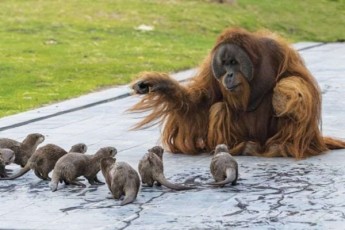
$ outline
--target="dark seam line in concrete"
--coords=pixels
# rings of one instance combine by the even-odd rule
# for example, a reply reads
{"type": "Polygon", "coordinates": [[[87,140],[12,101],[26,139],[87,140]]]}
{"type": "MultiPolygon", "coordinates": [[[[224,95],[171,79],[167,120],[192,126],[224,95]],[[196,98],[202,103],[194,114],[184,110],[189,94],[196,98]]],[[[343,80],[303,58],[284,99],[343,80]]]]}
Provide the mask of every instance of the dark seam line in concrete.
{"type": "Polygon", "coordinates": [[[308,46],[304,48],[296,49],[299,51],[303,51],[311,49],[325,45],[329,44],[327,43],[321,43],[319,44],[308,46]]]}
{"type": "MultiPolygon", "coordinates": [[[[98,105],[125,98],[130,96],[132,94],[128,93],[126,93],[121,95],[114,97],[102,100],[92,103],[77,107],[59,112],[44,116],[32,119],[22,122],[16,123],[12,125],[6,126],[0,128],[0,131],[4,131],[10,129],[16,128],[22,126],[39,121],[40,121],[54,117],[65,114],[73,112],[91,107],[98,105]]],[[[299,51],[303,51],[322,46],[328,44],[326,43],[320,43],[320,44],[310,46],[303,48],[297,50],[299,51]]],[[[185,82],[191,79],[189,78],[182,80],[178,82],[185,82]]]]}
{"type": "Polygon", "coordinates": [[[26,121],[3,127],[0,128],[0,131],[2,131],[18,127],[31,123],[47,119],[61,115],[68,113],[74,112],[80,110],[95,106],[101,104],[107,103],[113,101],[119,100],[120,99],[125,98],[131,95],[130,93],[127,93],[114,97],[102,100],[92,103],[77,107],[59,112],[44,116],[32,119],[26,121]]]}

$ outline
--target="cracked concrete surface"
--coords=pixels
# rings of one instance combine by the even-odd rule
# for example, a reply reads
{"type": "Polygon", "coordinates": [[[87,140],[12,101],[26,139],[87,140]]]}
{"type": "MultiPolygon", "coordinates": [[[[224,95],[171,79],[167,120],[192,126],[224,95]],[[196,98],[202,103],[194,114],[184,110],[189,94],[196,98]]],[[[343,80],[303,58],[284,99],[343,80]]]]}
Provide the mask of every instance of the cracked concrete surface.
{"type": "MultiPolygon", "coordinates": [[[[57,192],[51,192],[47,182],[39,180],[32,171],[15,181],[0,181],[0,229],[230,229],[342,229],[345,222],[345,150],[336,150],[320,156],[298,161],[291,159],[280,158],[236,157],[239,164],[239,185],[215,188],[205,184],[213,180],[209,171],[210,156],[206,153],[198,156],[177,155],[166,153],[164,157],[165,174],[170,181],[199,185],[196,189],[185,191],[173,191],[163,187],[142,187],[134,204],[121,207],[118,201],[107,199],[109,192],[106,186],[92,186],[85,182],[88,186],[84,188],[60,185],[57,192]]],[[[147,149],[159,143],[159,126],[139,131],[127,131],[142,115],[134,114],[126,114],[125,110],[138,101],[137,97],[121,97],[129,92],[127,86],[121,86],[12,116],[0,119],[0,136],[21,140],[30,132],[40,132],[46,136],[46,141],[42,144],[53,143],[66,149],[78,142],[85,142],[89,148],[89,155],[104,146],[115,146],[119,151],[117,157],[118,161],[126,161],[136,169],[139,161],[147,149]]],[[[326,44],[314,43],[299,43],[294,46],[299,49],[311,71],[317,79],[323,92],[323,134],[345,138],[345,126],[344,122],[345,106],[345,44],[339,43],[326,44]]],[[[185,80],[194,72],[192,70],[177,75],[178,80],[185,80]]],[[[9,165],[15,171],[19,169],[16,165],[9,165]]],[[[100,172],[99,177],[104,181],[100,172]]]]}

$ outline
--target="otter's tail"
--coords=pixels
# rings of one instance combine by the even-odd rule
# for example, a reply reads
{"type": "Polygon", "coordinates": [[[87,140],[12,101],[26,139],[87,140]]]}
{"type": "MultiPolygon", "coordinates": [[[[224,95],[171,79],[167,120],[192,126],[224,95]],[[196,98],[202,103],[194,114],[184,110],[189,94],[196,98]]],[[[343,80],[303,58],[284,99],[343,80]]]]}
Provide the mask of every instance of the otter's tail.
{"type": "Polygon", "coordinates": [[[25,166],[25,167],[20,169],[20,171],[16,174],[9,177],[1,178],[0,179],[1,180],[12,180],[18,178],[22,176],[28,172],[29,172],[31,168],[30,166],[30,162],[28,162],[25,166]]]}
{"type": "Polygon", "coordinates": [[[172,183],[167,180],[163,174],[161,174],[156,180],[161,184],[171,189],[176,190],[185,190],[194,189],[194,187],[188,187],[183,185],[177,184],[172,183]]]}
{"type": "Polygon", "coordinates": [[[137,192],[132,189],[133,190],[128,191],[125,196],[123,200],[120,205],[122,205],[120,206],[126,205],[133,202],[136,198],[137,196],[137,192]]]}
{"type": "Polygon", "coordinates": [[[337,139],[336,139],[329,137],[323,137],[323,139],[328,149],[332,150],[337,149],[345,149],[345,141],[337,139]]]}
{"type": "Polygon", "coordinates": [[[211,185],[223,186],[229,183],[235,184],[237,179],[237,172],[235,168],[227,168],[226,173],[226,179],[222,181],[209,183],[211,185]]]}
{"type": "Polygon", "coordinates": [[[50,189],[51,187],[52,192],[55,192],[57,190],[59,181],[60,181],[60,173],[59,171],[61,170],[57,169],[54,169],[51,181],[49,185],[50,189]]]}

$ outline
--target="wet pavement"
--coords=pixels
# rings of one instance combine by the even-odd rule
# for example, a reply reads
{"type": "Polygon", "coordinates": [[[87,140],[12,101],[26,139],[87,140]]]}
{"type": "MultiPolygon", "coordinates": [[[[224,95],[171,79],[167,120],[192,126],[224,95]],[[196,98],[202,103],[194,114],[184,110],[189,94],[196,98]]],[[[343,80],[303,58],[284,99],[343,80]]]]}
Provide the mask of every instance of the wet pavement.
{"type": "MultiPolygon", "coordinates": [[[[211,156],[207,153],[197,156],[165,153],[164,158],[165,173],[169,180],[176,182],[197,183],[198,189],[176,192],[163,187],[142,187],[135,202],[122,208],[117,200],[107,199],[109,192],[107,186],[91,186],[85,180],[86,188],[60,185],[57,192],[51,192],[47,182],[39,180],[32,171],[15,181],[0,181],[0,229],[234,229],[250,228],[255,229],[342,229],[345,223],[345,150],[336,150],[320,156],[298,161],[284,158],[235,157],[239,164],[239,175],[238,185],[221,188],[214,188],[204,184],[212,181],[209,166],[211,156]]],[[[30,133],[39,132],[45,135],[46,139],[42,145],[52,142],[68,150],[74,143],[83,142],[89,146],[88,154],[92,154],[103,146],[113,146],[118,149],[117,160],[128,162],[136,169],[139,161],[149,148],[160,143],[159,126],[137,131],[128,131],[143,115],[125,113],[126,109],[138,101],[138,97],[130,95],[128,86],[120,86],[26,112],[0,119],[0,136],[20,140],[30,133]]],[[[323,134],[345,138],[345,43],[324,44],[320,43],[299,43],[295,45],[304,58],[308,67],[317,79],[323,92],[323,134]]],[[[191,70],[174,75],[180,81],[188,79],[196,70],[191,70]]],[[[18,166],[10,165],[9,169],[19,170],[18,166]]],[[[99,178],[104,181],[103,176],[99,172],[99,178]]]]}

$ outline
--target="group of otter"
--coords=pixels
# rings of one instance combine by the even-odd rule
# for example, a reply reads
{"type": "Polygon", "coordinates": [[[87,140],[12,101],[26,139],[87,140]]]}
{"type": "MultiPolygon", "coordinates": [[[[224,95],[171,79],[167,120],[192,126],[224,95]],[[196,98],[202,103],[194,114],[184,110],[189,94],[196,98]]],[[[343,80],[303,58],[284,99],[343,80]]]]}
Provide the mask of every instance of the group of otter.
{"type": "MultiPolygon", "coordinates": [[[[115,147],[105,147],[101,148],[93,155],[83,154],[87,152],[87,147],[84,143],[79,143],[72,146],[68,152],[62,148],[54,144],[48,144],[37,149],[37,146],[42,143],[45,139],[43,135],[38,133],[30,134],[21,142],[6,138],[0,138],[0,180],[12,180],[20,177],[32,169],[37,177],[43,180],[47,180],[51,181],[49,186],[53,192],[57,190],[58,184],[63,182],[68,185],[86,186],[76,179],[81,176],[85,177],[91,185],[100,185],[105,184],[97,178],[97,173],[101,170],[114,200],[123,198],[121,205],[125,205],[131,203],[136,199],[140,186],[140,176],[142,184],[151,187],[155,184],[159,186],[163,185],[174,190],[185,190],[195,188],[179,184],[175,184],[168,181],[164,176],[163,157],[164,148],[157,146],[149,149],[139,162],[138,169],[139,173],[126,162],[117,162],[115,158],[117,151],[115,147]],[[14,162],[22,167],[19,172],[13,175],[9,176],[4,166],[14,162]],[[48,176],[52,170],[52,179],[48,176]]],[[[236,161],[229,153],[228,148],[224,143],[216,147],[214,156],[211,161],[210,168],[211,173],[215,181],[211,185],[223,186],[230,183],[235,186],[238,176],[238,165],[236,161]]]]}

